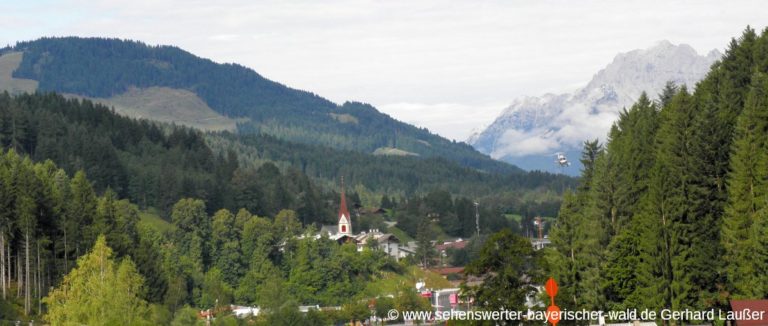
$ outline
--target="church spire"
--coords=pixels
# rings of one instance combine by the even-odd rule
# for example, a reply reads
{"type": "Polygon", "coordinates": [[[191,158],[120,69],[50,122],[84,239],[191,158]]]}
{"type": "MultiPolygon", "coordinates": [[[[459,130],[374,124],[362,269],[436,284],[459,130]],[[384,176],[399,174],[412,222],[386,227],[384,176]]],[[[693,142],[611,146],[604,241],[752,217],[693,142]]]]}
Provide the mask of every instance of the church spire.
{"type": "Polygon", "coordinates": [[[339,211],[338,232],[339,234],[352,235],[351,224],[351,217],[347,208],[343,175],[341,178],[341,198],[339,211]]]}

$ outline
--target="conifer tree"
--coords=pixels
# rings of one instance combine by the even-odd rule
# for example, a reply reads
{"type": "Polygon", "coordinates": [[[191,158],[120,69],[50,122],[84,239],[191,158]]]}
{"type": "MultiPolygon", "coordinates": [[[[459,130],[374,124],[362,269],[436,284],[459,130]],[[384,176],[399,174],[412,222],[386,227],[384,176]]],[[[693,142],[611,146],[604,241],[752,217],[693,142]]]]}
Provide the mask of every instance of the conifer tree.
{"type": "Polygon", "coordinates": [[[699,301],[697,290],[691,279],[691,270],[697,265],[691,258],[693,252],[702,249],[692,246],[697,236],[698,221],[701,217],[693,208],[693,203],[697,200],[692,181],[697,177],[694,162],[697,159],[692,151],[692,135],[695,107],[690,94],[684,86],[662,113],[662,124],[657,136],[658,148],[655,166],[652,173],[648,195],[644,197],[638,223],[645,231],[641,236],[640,251],[643,276],[638,291],[645,292],[646,301],[650,308],[667,308],[675,310],[698,307],[699,301]]]}
{"type": "Polygon", "coordinates": [[[658,101],[658,105],[662,108],[666,107],[670,103],[672,99],[679,89],[679,87],[672,81],[667,81],[662,91],[659,95],[658,101]]]}
{"type": "Polygon", "coordinates": [[[626,225],[636,211],[640,198],[647,190],[650,171],[654,163],[655,149],[654,141],[658,127],[657,108],[644,92],[635,104],[627,111],[622,112],[617,123],[617,130],[613,135],[607,151],[611,155],[610,162],[615,184],[614,209],[612,220],[614,224],[613,234],[626,225]]]}
{"type": "Polygon", "coordinates": [[[583,166],[582,178],[576,195],[577,203],[580,207],[574,232],[574,244],[576,255],[574,268],[578,271],[577,286],[579,293],[578,309],[596,310],[601,309],[604,302],[603,292],[600,281],[601,269],[604,253],[604,249],[601,245],[601,241],[604,237],[601,225],[605,212],[601,211],[595,200],[594,181],[598,158],[603,155],[603,148],[597,141],[585,141],[581,162],[583,166]]]}
{"type": "Polygon", "coordinates": [[[82,250],[84,250],[89,242],[81,226],[90,225],[96,214],[97,206],[97,202],[96,195],[91,184],[87,179],[84,171],[77,171],[71,181],[71,196],[67,210],[67,215],[66,230],[68,239],[73,239],[74,247],[74,257],[80,256],[82,250]]]}
{"type": "Polygon", "coordinates": [[[432,243],[432,238],[433,238],[430,219],[426,216],[420,218],[417,229],[416,240],[417,244],[416,255],[422,268],[429,268],[432,264],[432,260],[437,254],[432,243]]]}
{"type": "Polygon", "coordinates": [[[559,296],[565,298],[565,302],[560,302],[563,308],[575,309],[579,303],[577,295],[579,292],[577,281],[579,272],[576,268],[576,231],[578,222],[579,206],[576,201],[576,197],[571,191],[567,191],[564,195],[563,200],[557,220],[550,230],[549,237],[552,243],[550,248],[546,248],[546,253],[545,257],[553,277],[557,280],[561,288],[559,296]]]}
{"type": "Polygon", "coordinates": [[[722,240],[725,253],[723,257],[728,284],[735,297],[752,298],[764,297],[768,289],[764,288],[765,284],[765,261],[754,256],[760,251],[760,236],[765,217],[766,201],[768,194],[768,144],[765,139],[768,135],[768,78],[763,74],[757,74],[744,109],[738,120],[731,160],[731,172],[728,177],[728,202],[726,206],[722,235],[722,240]]]}

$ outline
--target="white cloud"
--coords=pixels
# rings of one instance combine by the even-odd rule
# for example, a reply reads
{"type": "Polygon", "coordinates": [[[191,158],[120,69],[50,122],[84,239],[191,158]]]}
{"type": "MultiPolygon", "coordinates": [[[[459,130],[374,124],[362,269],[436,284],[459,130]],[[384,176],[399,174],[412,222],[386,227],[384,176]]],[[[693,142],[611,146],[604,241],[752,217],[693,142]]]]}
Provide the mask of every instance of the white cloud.
{"type": "Polygon", "coordinates": [[[512,129],[508,129],[503,134],[498,145],[498,150],[494,151],[491,156],[498,159],[507,156],[519,157],[533,155],[547,155],[554,152],[559,149],[560,145],[556,137],[554,137],[553,133],[546,130],[537,129],[530,132],[524,132],[512,129]]]}
{"type": "Polygon", "coordinates": [[[512,157],[520,157],[532,155],[549,155],[567,148],[579,148],[585,140],[599,139],[603,143],[607,135],[606,132],[619,116],[614,112],[603,112],[591,114],[588,108],[582,105],[570,107],[554,118],[550,125],[558,126],[558,129],[536,128],[525,131],[513,129],[508,129],[500,136],[491,156],[495,158],[512,157]]]}
{"type": "Polygon", "coordinates": [[[393,103],[378,106],[378,109],[400,120],[420,127],[424,127],[447,138],[458,141],[464,141],[473,132],[479,131],[500,112],[498,108],[503,107],[503,103],[476,105],[468,105],[453,103],[439,103],[435,104],[415,103],[393,103]]]}

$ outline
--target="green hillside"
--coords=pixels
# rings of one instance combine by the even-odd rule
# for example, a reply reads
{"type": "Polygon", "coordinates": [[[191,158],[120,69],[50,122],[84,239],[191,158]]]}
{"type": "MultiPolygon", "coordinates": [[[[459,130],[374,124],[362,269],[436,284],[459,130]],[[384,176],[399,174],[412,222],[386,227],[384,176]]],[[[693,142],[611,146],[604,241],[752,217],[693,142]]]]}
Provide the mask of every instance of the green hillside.
{"type": "MultiPolygon", "coordinates": [[[[206,136],[207,142],[214,151],[224,153],[228,150],[235,150],[243,165],[272,162],[282,167],[296,169],[314,179],[322,179],[334,185],[343,175],[350,184],[359,184],[379,194],[387,193],[391,194],[400,193],[408,195],[427,192],[437,189],[445,189],[454,194],[469,196],[500,196],[507,191],[521,191],[528,193],[538,190],[560,191],[564,185],[571,186],[575,185],[575,179],[561,175],[555,175],[536,171],[532,172],[508,174],[489,173],[468,168],[442,158],[423,158],[412,156],[377,156],[346,150],[339,150],[329,147],[288,142],[269,135],[240,135],[228,133],[213,133],[206,136]]],[[[497,198],[497,202],[504,202],[502,198],[497,198]]],[[[539,195],[525,196],[533,198],[539,195]]]]}
{"type": "Polygon", "coordinates": [[[274,216],[281,208],[295,209],[305,223],[333,221],[338,180],[344,175],[351,189],[367,189],[374,198],[372,205],[377,205],[383,193],[406,195],[429,192],[436,189],[448,189],[455,195],[485,196],[513,191],[528,193],[544,190],[558,190],[563,183],[573,183],[572,178],[540,173],[526,173],[502,175],[477,171],[440,158],[419,159],[415,157],[377,156],[319,146],[293,143],[265,135],[206,134],[190,128],[176,127],[124,117],[103,106],[54,94],[41,94],[11,96],[0,92],[0,146],[30,155],[37,161],[52,160],[69,173],[84,170],[100,192],[108,188],[138,204],[141,208],[154,207],[166,216],[174,202],[181,198],[192,197],[204,199],[211,211],[221,208],[233,209],[243,207],[263,216],[274,216]]]}
{"type": "MultiPolygon", "coordinates": [[[[422,129],[400,122],[364,103],[349,102],[338,105],[312,93],[294,89],[269,80],[250,69],[236,64],[219,64],[170,46],[149,46],[139,42],[113,39],[68,37],[64,38],[44,38],[34,41],[18,43],[15,47],[1,49],[0,53],[23,52],[23,57],[13,73],[13,78],[38,81],[38,90],[53,91],[98,99],[116,98],[129,103],[141,103],[143,99],[135,99],[137,91],[154,87],[195,93],[212,110],[223,116],[217,119],[238,119],[238,130],[245,133],[264,133],[288,140],[368,153],[373,153],[377,148],[389,147],[418,154],[423,157],[441,157],[468,167],[492,172],[511,173],[522,171],[508,164],[496,161],[476,151],[469,145],[448,140],[422,129]]],[[[155,118],[167,121],[167,112],[156,117],[145,109],[146,118],[155,118]]],[[[153,102],[163,102],[155,98],[153,102]]]]}

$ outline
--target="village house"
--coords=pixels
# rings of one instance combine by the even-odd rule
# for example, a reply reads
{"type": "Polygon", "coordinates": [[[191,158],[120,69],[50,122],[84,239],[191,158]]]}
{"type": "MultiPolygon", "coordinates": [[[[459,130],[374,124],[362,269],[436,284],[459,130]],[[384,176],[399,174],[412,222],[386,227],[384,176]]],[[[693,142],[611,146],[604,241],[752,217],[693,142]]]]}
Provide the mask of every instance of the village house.
{"type": "Polygon", "coordinates": [[[405,251],[401,250],[400,241],[394,234],[380,232],[377,228],[355,234],[353,233],[352,216],[347,207],[345,192],[342,178],[340,206],[338,213],[338,221],[336,225],[326,225],[321,228],[320,233],[315,237],[318,238],[324,235],[331,239],[341,243],[355,243],[358,251],[362,251],[372,241],[379,250],[381,250],[397,260],[406,257],[409,251],[405,251]]]}

